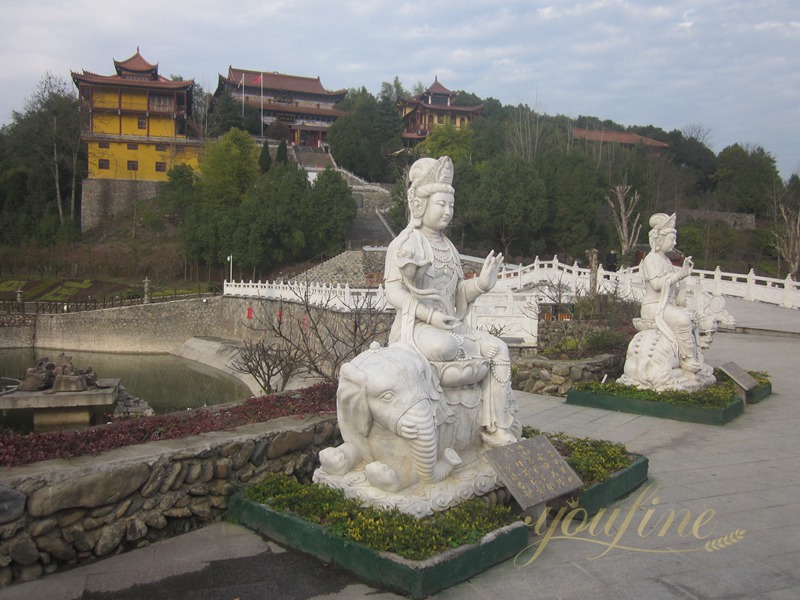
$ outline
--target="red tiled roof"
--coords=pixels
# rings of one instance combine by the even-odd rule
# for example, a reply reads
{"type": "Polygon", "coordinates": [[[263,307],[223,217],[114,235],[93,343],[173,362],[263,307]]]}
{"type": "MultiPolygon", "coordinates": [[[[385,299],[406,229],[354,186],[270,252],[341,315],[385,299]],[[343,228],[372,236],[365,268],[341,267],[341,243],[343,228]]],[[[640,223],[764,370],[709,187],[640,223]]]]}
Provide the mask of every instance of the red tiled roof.
{"type": "Polygon", "coordinates": [[[485,104],[483,104],[472,106],[463,106],[453,105],[449,106],[443,105],[429,104],[415,98],[409,99],[404,99],[402,98],[398,101],[409,106],[415,106],[414,110],[422,106],[432,112],[461,112],[465,113],[478,112],[482,110],[485,104]]]}
{"type": "Polygon", "coordinates": [[[141,55],[137,46],[136,53],[124,61],[120,61],[114,60],[116,71],[118,75],[124,70],[144,73],[151,72],[157,76],[158,74],[158,64],[154,65],[145,60],[141,55]]]}
{"type": "Polygon", "coordinates": [[[330,92],[323,87],[319,77],[315,78],[289,75],[273,72],[261,72],[234,68],[230,65],[228,73],[227,81],[237,86],[244,82],[245,87],[254,87],[275,90],[279,90],[327,96],[344,96],[348,90],[342,90],[330,92]],[[263,82],[256,81],[259,76],[263,77],[263,82]]]}
{"type": "Polygon", "coordinates": [[[106,76],[98,75],[85,70],[81,73],[71,72],[72,78],[76,85],[83,83],[89,84],[113,86],[137,88],[157,88],[173,90],[178,90],[187,89],[194,85],[194,81],[172,81],[162,77],[157,80],[149,80],[127,79],[118,75],[106,76]]]}
{"type": "Polygon", "coordinates": [[[641,144],[652,147],[659,148],[666,148],[670,147],[666,143],[632,133],[610,131],[590,130],[573,128],[573,139],[581,139],[589,141],[608,142],[612,142],[631,145],[637,145],[641,144]]]}
{"type": "Polygon", "coordinates": [[[435,76],[435,80],[433,84],[427,88],[426,92],[428,93],[446,95],[455,96],[456,94],[443,86],[438,80],[438,76],[435,76]]]}
{"type": "MultiPolygon", "coordinates": [[[[272,103],[264,101],[263,107],[265,111],[270,110],[277,112],[281,112],[297,114],[320,115],[324,115],[338,117],[346,113],[336,109],[311,107],[305,106],[297,106],[292,104],[280,103],[272,103]]],[[[248,98],[246,102],[249,105],[258,108],[262,107],[259,99],[248,98]]]]}

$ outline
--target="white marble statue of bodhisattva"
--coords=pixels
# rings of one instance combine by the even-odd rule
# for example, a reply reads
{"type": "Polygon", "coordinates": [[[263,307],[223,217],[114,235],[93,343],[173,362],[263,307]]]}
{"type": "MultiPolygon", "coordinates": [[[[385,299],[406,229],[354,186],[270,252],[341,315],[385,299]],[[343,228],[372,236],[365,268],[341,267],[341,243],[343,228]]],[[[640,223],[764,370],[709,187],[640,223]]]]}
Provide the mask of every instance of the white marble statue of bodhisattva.
{"type": "Polygon", "coordinates": [[[452,220],[454,207],[453,166],[451,159],[445,156],[439,159],[425,158],[417,160],[409,171],[408,203],[410,214],[410,223],[390,244],[387,250],[384,279],[387,301],[398,310],[389,338],[389,343],[401,341],[413,345],[430,361],[441,363],[481,357],[491,360],[490,372],[482,381],[482,436],[487,443],[495,446],[517,441],[513,413],[516,409],[510,382],[511,364],[507,344],[485,331],[467,325],[463,320],[474,300],[494,287],[504,255],[491,253],[486,257],[479,276],[465,280],[458,251],[443,233],[452,220]]]}
{"type": "Polygon", "coordinates": [[[372,505],[395,508],[419,517],[500,487],[495,472],[483,455],[484,450],[517,441],[521,428],[514,416],[517,406],[510,385],[511,364],[507,344],[487,332],[470,327],[465,320],[473,301],[495,285],[504,257],[489,253],[477,278],[465,279],[458,251],[443,233],[454,215],[453,163],[448,157],[419,159],[410,170],[408,200],[411,222],[387,248],[385,275],[386,298],[397,311],[387,347],[376,344],[341,367],[337,395],[337,417],[344,444],[320,452],[320,468],[315,471],[314,480],[343,490],[347,496],[372,505]]]}
{"type": "MultiPolygon", "coordinates": [[[[620,383],[661,391],[669,389],[691,390],[714,383],[713,369],[704,364],[702,352],[698,347],[696,332],[699,315],[687,308],[685,292],[682,282],[691,275],[693,268],[692,257],[686,257],[681,267],[674,266],[666,254],[675,248],[677,231],[675,227],[675,215],[658,213],[651,216],[649,238],[651,250],[641,263],[641,271],[645,290],[640,319],[634,319],[634,324],[639,332],[629,344],[623,376],[619,379],[620,383]]],[[[712,321],[710,328],[716,327],[712,321]]]]}

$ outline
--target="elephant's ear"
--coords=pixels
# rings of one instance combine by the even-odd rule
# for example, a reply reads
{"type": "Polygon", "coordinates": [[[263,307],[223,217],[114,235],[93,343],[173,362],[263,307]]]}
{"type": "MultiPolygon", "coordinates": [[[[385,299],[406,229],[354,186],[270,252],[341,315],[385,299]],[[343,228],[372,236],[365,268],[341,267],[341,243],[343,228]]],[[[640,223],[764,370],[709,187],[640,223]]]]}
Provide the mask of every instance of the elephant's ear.
{"type": "Polygon", "coordinates": [[[367,373],[349,362],[341,366],[337,395],[337,413],[340,429],[346,432],[348,428],[353,428],[361,435],[365,437],[369,435],[373,420],[367,397],[367,373]]]}

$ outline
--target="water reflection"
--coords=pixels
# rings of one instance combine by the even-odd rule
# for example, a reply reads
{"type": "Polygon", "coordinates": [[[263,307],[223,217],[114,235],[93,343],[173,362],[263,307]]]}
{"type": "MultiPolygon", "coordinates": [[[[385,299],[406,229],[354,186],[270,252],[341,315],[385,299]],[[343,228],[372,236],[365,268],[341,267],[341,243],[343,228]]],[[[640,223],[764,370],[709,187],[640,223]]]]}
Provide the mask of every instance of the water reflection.
{"type": "MultiPolygon", "coordinates": [[[[206,405],[212,405],[242,400],[251,395],[247,386],[231,376],[196,362],[169,355],[109,354],[101,353],[69,351],[64,353],[72,357],[73,364],[80,369],[94,368],[100,378],[118,378],[130,394],[147,401],[157,414],[161,414],[206,405]]],[[[26,369],[35,365],[38,358],[47,357],[54,361],[61,351],[49,349],[0,349],[0,375],[23,379],[26,369]]]]}

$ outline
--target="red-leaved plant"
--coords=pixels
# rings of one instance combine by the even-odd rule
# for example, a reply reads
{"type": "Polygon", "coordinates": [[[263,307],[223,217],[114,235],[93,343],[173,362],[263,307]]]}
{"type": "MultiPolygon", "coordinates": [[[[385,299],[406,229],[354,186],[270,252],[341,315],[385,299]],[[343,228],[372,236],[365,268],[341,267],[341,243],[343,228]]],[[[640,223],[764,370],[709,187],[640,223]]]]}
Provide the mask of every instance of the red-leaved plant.
{"type": "Polygon", "coordinates": [[[211,408],[132,419],[76,431],[56,431],[43,433],[17,434],[0,434],[0,465],[8,468],[45,460],[95,454],[108,450],[153,441],[180,438],[212,431],[225,430],[257,422],[261,422],[285,416],[304,417],[308,415],[336,413],[336,390],[334,384],[321,383],[302,390],[249,399],[240,404],[219,409],[211,408]]]}

